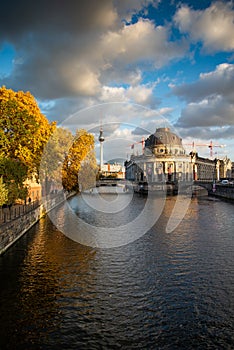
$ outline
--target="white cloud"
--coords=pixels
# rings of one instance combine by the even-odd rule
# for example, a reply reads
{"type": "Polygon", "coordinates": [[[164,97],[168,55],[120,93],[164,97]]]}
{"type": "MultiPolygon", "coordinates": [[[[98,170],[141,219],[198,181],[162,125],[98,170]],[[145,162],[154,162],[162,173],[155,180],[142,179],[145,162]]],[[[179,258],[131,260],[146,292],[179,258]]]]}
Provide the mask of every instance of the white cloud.
{"type": "Polygon", "coordinates": [[[103,102],[131,102],[142,105],[147,105],[152,107],[155,106],[156,101],[154,97],[153,92],[155,85],[156,84],[143,84],[141,85],[125,87],[117,87],[103,86],[102,89],[101,96],[100,94],[99,100],[103,102]]]}
{"type": "Polygon", "coordinates": [[[170,107],[165,107],[158,109],[158,114],[164,116],[165,116],[171,113],[174,109],[170,107]]]}
{"type": "MultiPolygon", "coordinates": [[[[97,26],[98,30],[94,31],[89,20],[85,31],[75,27],[73,32],[67,33],[61,29],[55,34],[52,30],[53,39],[44,31],[37,32],[38,28],[32,28],[36,31],[28,34],[20,41],[21,53],[25,58],[22,64],[14,66],[13,73],[3,83],[16,89],[29,90],[39,98],[44,99],[51,99],[76,96],[89,96],[99,95],[101,86],[110,85],[114,82],[120,84],[130,84],[134,87],[139,85],[142,79],[142,71],[155,69],[166,65],[172,60],[183,56],[187,49],[187,45],[183,42],[173,42],[169,40],[170,33],[168,27],[156,26],[152,21],[140,19],[137,23],[129,24],[120,23],[120,17],[117,25],[113,24],[108,27],[97,26]]],[[[100,10],[96,10],[96,17],[103,15],[115,10],[103,5],[100,10]]],[[[145,95],[138,94],[137,100],[141,102],[147,100],[148,88],[145,88],[145,95]]],[[[137,87],[132,93],[137,93],[137,87]]]]}
{"type": "Polygon", "coordinates": [[[217,126],[234,125],[234,104],[228,103],[222,96],[216,95],[218,96],[212,96],[205,99],[199,102],[194,103],[190,103],[182,110],[180,118],[178,120],[177,125],[181,127],[189,128],[193,127],[202,126],[206,127],[209,126],[217,126]]]}
{"type": "Polygon", "coordinates": [[[118,1],[120,0],[114,0],[114,4],[118,10],[119,15],[127,21],[131,21],[132,17],[133,14],[139,12],[139,11],[144,9],[151,4],[152,5],[157,8],[158,2],[159,4],[161,0],[124,0],[118,1]]]}
{"type": "MultiPolygon", "coordinates": [[[[128,81],[125,81],[133,86],[137,85],[138,84],[139,84],[142,79],[142,74],[140,69],[138,68],[137,67],[136,71],[130,72],[129,76],[129,80],[128,81]]],[[[126,78],[124,79],[126,80],[126,78]]]]}
{"type": "Polygon", "coordinates": [[[101,46],[104,61],[121,62],[126,64],[143,62],[148,65],[150,64],[155,67],[159,68],[167,64],[171,60],[183,56],[187,48],[184,43],[176,43],[170,42],[168,38],[169,36],[168,27],[156,26],[149,20],[138,19],[140,20],[138,22],[130,25],[126,25],[118,31],[110,31],[102,37],[101,46]]]}
{"type": "Polygon", "coordinates": [[[154,86],[144,85],[139,85],[132,87],[131,85],[127,91],[127,94],[126,94],[129,99],[135,101],[136,103],[144,105],[144,104],[148,104],[153,98],[153,92],[154,86]]]}
{"type": "Polygon", "coordinates": [[[60,70],[60,74],[65,84],[68,84],[70,91],[74,93],[72,94],[77,94],[91,96],[96,95],[100,88],[99,75],[99,74],[92,70],[84,64],[78,64],[72,66],[66,65],[62,66],[60,70]]]}
{"type": "Polygon", "coordinates": [[[111,139],[114,135],[114,138],[119,138],[131,140],[132,138],[132,130],[130,128],[126,128],[126,127],[124,128],[120,128],[116,129],[111,137],[111,139]]]}
{"type": "Polygon", "coordinates": [[[215,70],[207,73],[200,73],[199,80],[190,84],[183,84],[185,85],[171,87],[174,94],[181,98],[185,99],[188,103],[184,109],[182,109],[181,114],[176,124],[178,126],[183,128],[206,127],[221,127],[229,125],[234,125],[234,65],[226,63],[224,63],[217,66],[215,70]]]}
{"type": "Polygon", "coordinates": [[[234,48],[234,13],[232,1],[226,2],[217,1],[204,10],[193,10],[186,5],[183,5],[179,8],[174,17],[174,21],[182,33],[188,33],[190,37],[193,41],[202,41],[205,49],[209,51],[216,51],[220,50],[227,51],[232,51],[234,48]]]}
{"type": "Polygon", "coordinates": [[[223,63],[217,66],[215,70],[207,73],[201,73],[198,81],[189,84],[185,84],[178,86],[174,85],[170,85],[171,88],[174,94],[190,102],[194,101],[198,101],[203,99],[207,96],[214,95],[225,95],[225,98],[231,102],[234,102],[234,64],[223,63]]]}
{"type": "Polygon", "coordinates": [[[105,102],[113,101],[123,102],[127,101],[126,94],[124,87],[115,87],[103,86],[100,98],[100,101],[105,102]]]}

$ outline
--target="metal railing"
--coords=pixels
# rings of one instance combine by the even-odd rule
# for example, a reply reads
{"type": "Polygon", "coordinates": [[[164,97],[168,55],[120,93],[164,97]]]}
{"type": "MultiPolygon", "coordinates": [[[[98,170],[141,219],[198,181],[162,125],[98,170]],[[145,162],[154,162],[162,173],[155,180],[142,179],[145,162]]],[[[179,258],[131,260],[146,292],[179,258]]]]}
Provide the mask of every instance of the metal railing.
{"type": "Polygon", "coordinates": [[[6,223],[18,218],[23,215],[30,212],[30,211],[34,210],[42,204],[52,200],[51,206],[52,205],[53,206],[61,202],[64,198],[68,198],[70,194],[71,195],[74,195],[75,192],[69,193],[63,190],[62,190],[55,193],[51,193],[45,197],[44,197],[40,200],[36,200],[30,203],[26,204],[15,204],[11,206],[6,206],[0,207],[0,226],[6,223]]]}
{"type": "Polygon", "coordinates": [[[0,207],[0,225],[15,219],[35,209],[40,205],[40,203],[39,199],[28,204],[15,204],[11,206],[6,206],[0,207]]]}

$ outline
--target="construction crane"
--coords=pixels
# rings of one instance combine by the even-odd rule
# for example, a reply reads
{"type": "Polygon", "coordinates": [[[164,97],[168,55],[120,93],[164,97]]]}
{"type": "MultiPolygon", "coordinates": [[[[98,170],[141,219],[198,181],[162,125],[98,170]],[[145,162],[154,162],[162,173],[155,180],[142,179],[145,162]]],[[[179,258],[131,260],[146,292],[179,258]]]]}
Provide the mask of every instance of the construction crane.
{"type": "Polygon", "coordinates": [[[185,145],[189,145],[193,147],[193,150],[195,150],[195,146],[198,147],[196,146],[201,147],[208,147],[210,150],[210,156],[212,159],[213,155],[213,149],[214,147],[218,147],[222,148],[226,147],[226,145],[214,144],[213,143],[211,140],[210,143],[200,144],[195,144],[194,140],[192,143],[188,144],[183,144],[185,145]]]}
{"type": "Polygon", "coordinates": [[[141,140],[142,141],[137,141],[130,145],[128,146],[132,148],[130,149],[134,149],[135,144],[141,144],[142,146],[142,154],[144,150],[144,146],[145,140],[143,136],[141,140]]]}

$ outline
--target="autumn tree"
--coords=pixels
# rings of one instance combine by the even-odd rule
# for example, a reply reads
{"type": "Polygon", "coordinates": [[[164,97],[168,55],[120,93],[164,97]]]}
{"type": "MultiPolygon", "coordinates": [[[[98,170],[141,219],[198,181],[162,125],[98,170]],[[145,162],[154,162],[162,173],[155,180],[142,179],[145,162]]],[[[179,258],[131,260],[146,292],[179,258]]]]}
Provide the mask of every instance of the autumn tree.
{"type": "Polygon", "coordinates": [[[24,197],[27,191],[22,182],[27,178],[38,172],[42,154],[44,147],[55,127],[55,123],[50,123],[45,116],[41,113],[36,101],[32,95],[28,92],[24,92],[20,91],[16,92],[3,86],[0,90],[0,172],[0,176],[2,176],[8,190],[8,201],[14,202],[15,199],[24,197]]]}
{"type": "Polygon", "coordinates": [[[71,146],[63,164],[62,173],[62,182],[65,189],[69,191],[74,190],[79,191],[89,187],[95,183],[92,181],[96,179],[97,166],[94,151],[94,136],[85,130],[81,129],[82,130],[77,130],[72,146],[71,146]]]}
{"type": "Polygon", "coordinates": [[[39,169],[42,152],[44,147],[55,127],[55,123],[50,123],[47,119],[41,112],[34,97],[28,92],[21,92],[23,91],[14,92],[13,90],[2,87],[0,90],[0,154],[4,155],[4,157],[22,162],[27,168],[28,174],[29,176],[39,169]]]}
{"type": "Polygon", "coordinates": [[[40,166],[40,180],[45,194],[49,194],[53,183],[53,185],[58,188],[62,187],[62,179],[61,174],[64,160],[69,150],[72,145],[74,136],[72,134],[69,130],[61,127],[57,127],[54,131],[48,142],[45,147],[44,150],[40,166]]]}

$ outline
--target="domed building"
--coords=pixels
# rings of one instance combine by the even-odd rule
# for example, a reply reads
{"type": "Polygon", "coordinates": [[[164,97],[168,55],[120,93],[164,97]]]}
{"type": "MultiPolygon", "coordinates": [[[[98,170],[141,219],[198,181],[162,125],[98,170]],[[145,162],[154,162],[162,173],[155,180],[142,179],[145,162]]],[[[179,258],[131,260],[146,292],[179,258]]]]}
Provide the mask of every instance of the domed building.
{"type": "Polygon", "coordinates": [[[148,150],[153,154],[157,156],[157,155],[168,154],[179,155],[185,154],[185,151],[182,145],[182,139],[177,136],[176,134],[171,132],[169,128],[157,128],[154,134],[150,135],[146,140],[145,143],[146,153],[148,150]]]}
{"type": "Polygon", "coordinates": [[[193,178],[193,168],[190,155],[187,155],[183,147],[181,138],[170,130],[170,128],[157,128],[154,134],[151,134],[145,141],[145,147],[142,155],[132,155],[129,161],[125,161],[126,175],[126,179],[132,181],[147,181],[149,184],[165,182],[170,183],[176,183],[179,181],[191,181],[193,178]]]}

